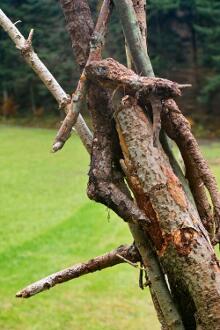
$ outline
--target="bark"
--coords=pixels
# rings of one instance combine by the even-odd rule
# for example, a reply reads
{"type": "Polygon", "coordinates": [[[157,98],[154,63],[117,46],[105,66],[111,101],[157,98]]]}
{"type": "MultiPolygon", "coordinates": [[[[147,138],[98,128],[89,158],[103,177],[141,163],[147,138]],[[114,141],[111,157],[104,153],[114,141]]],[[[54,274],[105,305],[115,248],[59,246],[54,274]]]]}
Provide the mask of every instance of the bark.
{"type": "MultiPolygon", "coordinates": [[[[144,35],[140,35],[140,29],[137,28],[139,24],[137,18],[141,19],[138,15],[136,19],[136,14],[134,9],[138,7],[133,7],[131,0],[122,0],[120,2],[115,0],[115,5],[117,8],[118,12],[122,25],[124,34],[132,61],[135,65],[136,71],[138,74],[143,75],[142,74],[148,77],[153,77],[155,76],[147,50],[146,39],[145,41],[144,35]],[[137,48],[133,42],[133,40],[137,43],[137,48]],[[132,29],[132,35],[130,32],[132,29]]],[[[193,197],[179,165],[174,156],[165,132],[161,129],[161,142],[165,151],[169,157],[170,162],[175,171],[175,172],[180,179],[185,191],[190,199],[193,200],[193,197]]],[[[146,101],[144,105],[145,107],[146,101]]]]}
{"type": "Polygon", "coordinates": [[[77,264],[69,268],[60,271],[38,281],[33,283],[20,291],[16,295],[16,297],[23,298],[28,298],[41,292],[48,290],[58,284],[63,283],[68,281],[82,276],[91,273],[120,264],[126,262],[126,260],[132,263],[136,263],[140,261],[140,256],[137,248],[133,245],[129,246],[123,245],[112,251],[101,256],[96,257],[84,263],[77,264]]]}
{"type": "MultiPolygon", "coordinates": [[[[53,151],[55,152],[62,148],[65,143],[71,134],[72,128],[76,122],[80,112],[83,108],[85,104],[86,95],[88,88],[88,86],[85,75],[85,69],[84,69],[79,80],[78,85],[76,91],[73,95],[71,105],[72,105],[58,132],[53,145],[53,151]]],[[[86,63],[87,67],[92,61],[100,60],[101,56],[101,51],[104,44],[106,28],[110,14],[112,8],[110,0],[104,0],[100,12],[94,31],[91,37],[90,47],[90,51],[88,59],[86,63]]],[[[82,39],[82,44],[84,41],[82,39]]]]}
{"type": "MultiPolygon", "coordinates": [[[[121,107],[116,113],[117,129],[119,134],[126,165],[132,174],[133,179],[129,184],[135,196],[139,207],[144,210],[152,222],[148,230],[150,236],[164,270],[167,274],[172,288],[186,294],[185,304],[191,304],[190,311],[194,310],[194,321],[204,329],[210,329],[220,326],[220,292],[219,288],[220,282],[220,270],[218,262],[206,231],[202,225],[196,209],[188,200],[178,179],[174,174],[168,160],[161,147],[154,148],[152,136],[152,126],[134,99],[128,96],[123,99],[121,107]],[[135,139],[130,138],[135,135],[135,139]]],[[[184,318],[183,308],[180,301],[177,302],[184,318]]],[[[190,328],[186,317],[184,322],[186,328],[190,328]]],[[[190,320],[193,329],[193,320],[190,320]]],[[[190,319],[190,313],[187,317],[190,319]]]]}
{"type": "Polygon", "coordinates": [[[114,3],[119,15],[122,25],[123,30],[129,51],[132,57],[133,63],[135,67],[138,74],[143,74],[144,76],[153,77],[153,71],[152,66],[146,51],[142,52],[143,47],[143,43],[141,34],[133,6],[132,0],[122,0],[120,1],[114,0],[114,3]]]}
{"type": "MultiPolygon", "coordinates": [[[[17,28],[3,12],[0,8],[0,24],[5,31],[10,37],[15,44],[17,49],[19,49],[27,64],[34,70],[37,75],[45,85],[50,92],[54,97],[58,103],[60,108],[64,109],[65,112],[68,113],[70,104],[70,96],[65,93],[65,92],[43,63],[38,56],[34,51],[31,43],[33,35],[33,30],[31,31],[27,40],[24,38],[17,28]]],[[[84,145],[88,151],[91,150],[91,145],[92,135],[84,120],[81,114],[78,119],[75,127],[84,145]]]]}
{"type": "Polygon", "coordinates": [[[86,63],[88,57],[89,51],[89,46],[90,38],[94,28],[93,19],[92,21],[91,12],[87,0],[59,0],[67,23],[67,29],[69,33],[71,39],[72,45],[73,50],[76,57],[76,60],[82,70],[86,63]],[[80,30],[78,29],[79,25],[81,28],[80,30]]]}
{"type": "Polygon", "coordinates": [[[109,88],[114,90],[121,86],[125,94],[129,94],[139,96],[143,98],[149,98],[151,95],[156,96],[163,98],[167,98],[170,96],[180,96],[182,88],[188,87],[188,85],[181,85],[173,82],[166,79],[158,78],[150,78],[139,76],[134,72],[118,62],[111,58],[100,61],[94,61],[86,66],[86,77],[95,82],[100,84],[104,88],[109,88]]]}

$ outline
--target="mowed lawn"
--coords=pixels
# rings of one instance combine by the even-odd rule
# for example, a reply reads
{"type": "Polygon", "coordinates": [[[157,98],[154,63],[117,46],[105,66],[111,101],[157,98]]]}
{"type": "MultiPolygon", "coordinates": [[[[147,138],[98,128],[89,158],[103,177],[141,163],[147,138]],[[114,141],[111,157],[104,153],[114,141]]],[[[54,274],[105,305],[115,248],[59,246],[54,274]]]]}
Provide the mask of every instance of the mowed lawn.
{"type": "MultiPolygon", "coordinates": [[[[89,159],[77,136],[73,136],[62,151],[56,154],[50,153],[51,144],[56,133],[52,130],[20,128],[1,126],[0,131],[1,146],[0,151],[0,262],[0,329],[6,330],[45,330],[66,329],[99,330],[104,329],[109,330],[140,329],[155,330],[160,329],[149,294],[148,290],[141,291],[138,287],[138,271],[126,264],[85,276],[61,285],[27,300],[22,300],[15,298],[15,293],[26,285],[47,275],[78,262],[83,261],[110,250],[123,243],[131,243],[132,239],[126,225],[111,212],[104,207],[88,200],[86,194],[87,174],[89,167],[89,159]]],[[[220,182],[220,143],[203,144],[202,148],[220,182]]]]}
{"type": "Polygon", "coordinates": [[[58,286],[48,291],[26,300],[15,298],[15,293],[28,284],[54,272],[76,263],[106,252],[124,243],[131,243],[132,239],[126,225],[111,212],[104,207],[89,200],[86,195],[87,175],[89,167],[89,159],[77,136],[73,136],[62,151],[56,154],[50,153],[51,144],[56,134],[55,130],[21,128],[0,126],[0,133],[0,256],[0,330],[7,330],[56,330],[75,329],[86,330],[159,329],[148,290],[141,291],[138,287],[138,271],[126,264],[89,275],[80,278],[58,286]]]}

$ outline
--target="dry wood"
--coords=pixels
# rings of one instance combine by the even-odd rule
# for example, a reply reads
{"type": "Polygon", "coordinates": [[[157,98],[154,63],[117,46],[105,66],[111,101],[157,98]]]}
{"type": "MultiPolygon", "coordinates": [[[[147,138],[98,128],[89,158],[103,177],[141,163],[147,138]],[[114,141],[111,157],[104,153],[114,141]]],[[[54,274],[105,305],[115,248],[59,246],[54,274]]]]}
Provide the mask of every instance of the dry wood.
{"type": "Polygon", "coordinates": [[[76,60],[79,65],[80,69],[83,70],[87,60],[89,53],[89,46],[90,38],[92,34],[94,27],[93,22],[91,18],[91,12],[87,0],[60,0],[60,2],[65,18],[67,25],[67,29],[69,33],[76,60]],[[80,30],[79,31],[78,26],[81,26],[80,30]]]}
{"type": "Polygon", "coordinates": [[[48,290],[58,284],[63,283],[68,281],[82,276],[91,273],[110,267],[112,267],[118,264],[126,262],[125,259],[132,263],[136,263],[140,261],[140,256],[138,251],[134,245],[126,246],[128,245],[123,245],[112,251],[101,256],[96,257],[86,262],[74,265],[70,267],[48,276],[38,281],[31,284],[17,293],[15,297],[24,298],[28,298],[39,293],[43,291],[48,290]]]}
{"type": "Polygon", "coordinates": [[[122,88],[125,94],[134,95],[147,98],[151,95],[157,96],[163,98],[173,97],[181,95],[181,89],[191,86],[186,84],[182,85],[165,79],[159,78],[151,78],[139,76],[133,71],[127,68],[123,65],[111,58],[109,58],[101,61],[94,61],[87,65],[85,71],[86,77],[94,82],[99,83],[102,87],[111,89],[115,90],[120,87],[122,88]]]}
{"type": "MultiPolygon", "coordinates": [[[[70,136],[71,134],[72,128],[75,124],[77,120],[78,116],[82,109],[84,105],[87,92],[87,82],[85,76],[85,70],[83,70],[76,90],[72,98],[71,107],[58,132],[54,141],[52,149],[55,152],[61,149],[70,136]]],[[[95,29],[91,37],[90,46],[90,51],[88,59],[86,65],[89,65],[91,61],[97,60],[101,60],[101,51],[104,44],[107,23],[109,18],[112,6],[110,0],[104,0],[102,5],[95,29]]]]}
{"type": "MultiPolygon", "coordinates": [[[[65,92],[37,55],[34,51],[32,47],[31,40],[33,36],[33,29],[29,36],[29,39],[26,40],[22,35],[17,28],[11,21],[4,13],[0,8],[0,25],[10,37],[15,44],[16,48],[20,50],[22,55],[27,63],[34,71],[54,97],[58,103],[60,108],[64,109],[65,112],[68,113],[71,99],[65,92]]],[[[78,119],[75,127],[83,143],[89,152],[91,149],[92,135],[81,114],[78,119]]]]}
{"type": "MultiPolygon", "coordinates": [[[[211,171],[206,161],[202,155],[197,142],[192,133],[188,121],[184,117],[176,104],[173,100],[166,100],[164,104],[162,116],[164,129],[171,138],[175,140],[184,158],[186,152],[190,158],[191,164],[196,168],[198,172],[198,176],[202,181],[206,187],[209,192],[213,204],[214,210],[214,218],[216,229],[216,234],[213,240],[214,245],[219,242],[220,236],[220,196],[216,180],[211,171]]],[[[199,199],[200,204],[202,208],[202,216],[207,214],[207,218],[203,219],[205,224],[207,220],[211,220],[209,216],[210,212],[209,207],[206,201],[207,197],[203,203],[203,199],[199,199]]],[[[195,184],[202,189],[201,182],[199,179],[195,184]]],[[[208,222],[207,227],[208,231],[212,225],[208,222]]]]}
{"type": "MultiPolygon", "coordinates": [[[[220,294],[219,290],[220,278],[220,267],[207,233],[202,225],[196,209],[188,200],[179,181],[173,172],[168,160],[161,147],[154,148],[152,141],[152,127],[136,100],[126,95],[121,106],[115,114],[118,131],[126,165],[134,177],[130,181],[130,186],[136,198],[139,207],[146,212],[151,221],[148,231],[164,269],[168,276],[171,287],[174,294],[180,290],[187,293],[184,300],[176,302],[181,311],[190,304],[196,313],[197,321],[204,329],[210,329],[220,325],[220,294]],[[191,300],[189,301],[188,294],[191,300]]],[[[193,319],[184,319],[185,326],[190,321],[192,326],[193,319]]]]}

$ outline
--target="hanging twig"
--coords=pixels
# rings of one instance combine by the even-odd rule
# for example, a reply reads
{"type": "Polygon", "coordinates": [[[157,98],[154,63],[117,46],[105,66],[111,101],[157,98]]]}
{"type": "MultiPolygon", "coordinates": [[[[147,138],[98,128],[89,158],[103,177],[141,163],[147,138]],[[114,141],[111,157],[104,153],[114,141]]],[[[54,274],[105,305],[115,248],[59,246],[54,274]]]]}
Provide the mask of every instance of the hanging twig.
{"type": "MultiPolygon", "coordinates": [[[[58,103],[60,108],[64,109],[67,114],[69,110],[70,101],[70,97],[65,92],[37,55],[34,51],[32,47],[31,40],[32,42],[33,31],[29,34],[29,38],[26,40],[16,27],[11,21],[4,13],[0,8],[0,25],[10,37],[20,51],[25,60],[31,67],[44,84],[54,97],[58,103]]],[[[75,127],[83,143],[89,152],[91,149],[92,135],[82,116],[79,116],[75,127]]]]}

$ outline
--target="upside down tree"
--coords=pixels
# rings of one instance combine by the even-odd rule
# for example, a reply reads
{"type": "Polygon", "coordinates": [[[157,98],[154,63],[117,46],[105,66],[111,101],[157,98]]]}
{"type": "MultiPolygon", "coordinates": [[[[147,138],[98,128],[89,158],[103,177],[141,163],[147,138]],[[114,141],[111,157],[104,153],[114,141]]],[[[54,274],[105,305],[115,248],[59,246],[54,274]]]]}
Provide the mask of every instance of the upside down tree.
{"type": "Polygon", "coordinates": [[[91,158],[87,194],[90,199],[103,204],[114,211],[128,226],[134,240],[130,246],[122,245],[114,250],[83,263],[53,274],[30,285],[17,293],[16,297],[27,298],[61,283],[89,273],[125,262],[140,268],[140,288],[148,286],[162,329],[220,329],[220,266],[214,250],[220,239],[220,197],[215,179],[202,155],[188,123],[175,101],[188,86],[160,78],[155,77],[147,50],[146,5],[145,0],[103,0],[95,27],[87,0],[60,0],[61,7],[65,16],[76,60],[82,73],[76,89],[71,97],[67,95],[33,50],[32,45],[33,29],[26,40],[17,28],[0,9],[0,24],[12,39],[26,61],[33,69],[58,102],[60,109],[65,111],[66,116],[55,138],[52,149],[56,152],[62,148],[70,136],[74,125],[91,158]],[[116,10],[124,34],[127,59],[127,67],[110,58],[102,59],[102,53],[108,28],[108,23],[112,10],[116,10]],[[170,145],[169,138],[176,142],[184,162],[184,173],[174,156],[170,145]],[[92,133],[87,126],[80,112],[86,108],[92,119],[92,133]]]}

